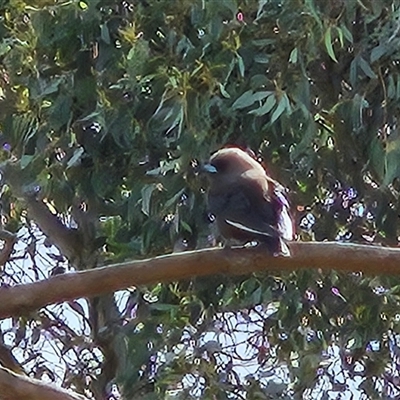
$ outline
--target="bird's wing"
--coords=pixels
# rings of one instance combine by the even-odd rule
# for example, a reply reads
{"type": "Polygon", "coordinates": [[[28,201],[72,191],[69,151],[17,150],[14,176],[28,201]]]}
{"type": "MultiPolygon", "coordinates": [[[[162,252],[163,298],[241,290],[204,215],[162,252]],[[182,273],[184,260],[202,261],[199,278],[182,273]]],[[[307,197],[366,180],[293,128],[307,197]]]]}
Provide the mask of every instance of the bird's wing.
{"type": "Polygon", "coordinates": [[[286,240],[293,240],[294,236],[294,227],[291,215],[290,214],[290,207],[288,199],[286,195],[286,188],[278,182],[267,175],[266,177],[268,188],[268,190],[264,191],[266,199],[273,202],[276,210],[278,220],[277,221],[277,229],[281,237],[286,240]]]}
{"type": "Polygon", "coordinates": [[[251,179],[246,178],[239,179],[231,185],[225,185],[214,188],[209,194],[209,203],[210,211],[219,218],[223,218],[226,223],[236,228],[251,234],[271,237],[279,237],[278,224],[278,213],[281,206],[276,200],[275,196],[267,196],[268,184],[261,179],[251,179]]]}
{"type": "Polygon", "coordinates": [[[288,240],[293,240],[294,234],[294,227],[292,219],[290,215],[290,209],[289,204],[287,198],[284,193],[284,188],[279,185],[279,187],[276,187],[274,191],[274,195],[280,204],[280,209],[278,213],[278,230],[283,239],[288,240]]]}

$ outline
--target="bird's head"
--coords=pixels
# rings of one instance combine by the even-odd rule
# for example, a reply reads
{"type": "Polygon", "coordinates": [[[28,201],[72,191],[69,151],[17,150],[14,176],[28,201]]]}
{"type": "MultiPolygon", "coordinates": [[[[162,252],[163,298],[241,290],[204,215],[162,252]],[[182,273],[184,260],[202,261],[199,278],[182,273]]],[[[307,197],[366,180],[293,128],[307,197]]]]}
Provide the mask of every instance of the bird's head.
{"type": "Polygon", "coordinates": [[[265,172],[262,166],[246,152],[238,148],[225,148],[218,151],[212,155],[208,163],[204,164],[202,168],[203,171],[209,174],[211,180],[217,177],[222,177],[225,179],[229,176],[238,176],[250,170],[254,170],[263,175],[265,172]]]}

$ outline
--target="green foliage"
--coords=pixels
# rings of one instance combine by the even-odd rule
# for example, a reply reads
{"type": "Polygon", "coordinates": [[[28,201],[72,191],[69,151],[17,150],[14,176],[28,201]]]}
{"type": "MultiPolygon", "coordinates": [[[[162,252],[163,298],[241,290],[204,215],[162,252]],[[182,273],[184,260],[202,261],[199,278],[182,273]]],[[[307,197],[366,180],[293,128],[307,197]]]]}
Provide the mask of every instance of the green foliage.
{"type": "MultiPolygon", "coordinates": [[[[300,237],[304,240],[346,240],[397,245],[399,236],[400,144],[398,124],[400,93],[400,44],[398,3],[394,1],[237,0],[205,1],[139,0],[131,3],[119,1],[8,0],[0,2],[0,120],[3,163],[12,162],[20,169],[24,187],[40,186],[40,195],[60,213],[69,213],[73,204],[82,204],[100,221],[94,236],[105,239],[103,257],[110,261],[169,253],[174,247],[199,248],[209,245],[210,226],[204,199],[204,183],[194,167],[224,144],[247,145],[264,159],[269,172],[290,189],[300,237]]],[[[400,334],[397,310],[399,305],[398,282],[395,278],[368,279],[362,276],[308,271],[273,277],[255,276],[233,281],[222,278],[149,288],[154,300],[136,299],[146,318],[136,317],[120,333],[124,339],[117,379],[127,393],[141,393],[142,398],[189,398],[195,396],[223,399],[248,393],[249,398],[279,398],[310,393],[321,373],[335,383],[323,358],[334,343],[339,346],[344,368],[350,376],[357,362],[364,366],[366,394],[374,392],[373,377],[381,377],[390,357],[390,335],[400,334]],[[239,379],[232,365],[236,357],[221,358],[222,350],[206,348],[205,336],[219,323],[224,327],[224,312],[236,313],[236,319],[257,309],[264,322],[257,330],[260,340],[252,353],[261,370],[286,365],[290,379],[281,386],[257,378],[239,379]],[[370,351],[369,344],[375,340],[381,344],[379,352],[370,351]]],[[[22,224],[20,202],[6,185],[1,193],[6,228],[16,231],[22,224]]]]}

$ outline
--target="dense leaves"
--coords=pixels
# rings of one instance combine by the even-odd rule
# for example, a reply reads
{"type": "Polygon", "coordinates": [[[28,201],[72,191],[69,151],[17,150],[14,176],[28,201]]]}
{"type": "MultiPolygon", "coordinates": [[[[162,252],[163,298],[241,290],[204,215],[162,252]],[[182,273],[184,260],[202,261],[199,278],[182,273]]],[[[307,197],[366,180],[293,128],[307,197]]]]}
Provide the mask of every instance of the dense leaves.
{"type": "MultiPolygon", "coordinates": [[[[218,241],[204,201],[205,182],[195,167],[222,145],[233,144],[250,148],[262,159],[270,173],[289,188],[299,236],[304,240],[336,240],[398,245],[400,150],[398,123],[400,92],[400,10],[396,1],[234,0],[206,1],[139,0],[130,2],[103,0],[73,1],[41,0],[29,1],[5,0],[0,2],[0,119],[3,168],[6,172],[2,190],[2,215],[4,227],[14,232],[26,225],[24,198],[34,195],[69,222],[71,229],[77,223],[84,231],[86,253],[95,254],[96,263],[74,263],[77,268],[95,267],[100,259],[108,262],[209,246],[218,241]],[[86,215],[87,225],[73,214],[77,208],[86,215]]],[[[396,377],[385,368],[397,365],[399,284],[397,279],[308,271],[279,276],[249,276],[233,280],[223,276],[133,291],[118,320],[109,321],[107,327],[115,336],[113,344],[118,360],[111,373],[121,390],[133,398],[192,398],[292,398],[321,398],[328,393],[348,393],[352,381],[353,394],[397,396],[396,377]]],[[[92,378],[99,372],[86,371],[92,378]]]]}

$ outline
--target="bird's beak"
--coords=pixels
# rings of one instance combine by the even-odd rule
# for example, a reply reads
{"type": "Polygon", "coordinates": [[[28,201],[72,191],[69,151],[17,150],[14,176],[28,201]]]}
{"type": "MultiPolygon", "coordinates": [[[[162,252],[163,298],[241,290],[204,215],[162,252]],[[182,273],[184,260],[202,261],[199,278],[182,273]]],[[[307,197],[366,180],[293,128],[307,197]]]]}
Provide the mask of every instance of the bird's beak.
{"type": "Polygon", "coordinates": [[[212,174],[217,173],[217,168],[211,164],[207,163],[201,166],[201,171],[203,172],[210,173],[212,174]]]}

